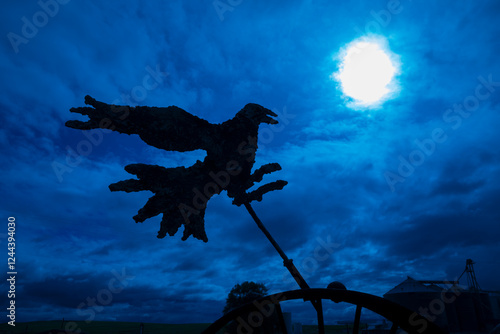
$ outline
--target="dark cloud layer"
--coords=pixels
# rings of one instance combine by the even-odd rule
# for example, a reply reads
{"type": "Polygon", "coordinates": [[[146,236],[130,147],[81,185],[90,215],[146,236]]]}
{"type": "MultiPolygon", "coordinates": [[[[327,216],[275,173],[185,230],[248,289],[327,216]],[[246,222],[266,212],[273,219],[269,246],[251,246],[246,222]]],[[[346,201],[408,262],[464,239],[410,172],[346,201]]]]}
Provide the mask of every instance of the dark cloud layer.
{"type": "MultiPolygon", "coordinates": [[[[254,209],[312,286],[321,288],[338,279],[351,289],[381,295],[409,276],[422,279],[456,279],[463,271],[467,257],[475,260],[478,280],[486,290],[498,290],[500,219],[499,114],[500,90],[498,2],[485,0],[468,3],[400,1],[397,14],[387,12],[388,1],[312,2],[305,1],[241,2],[228,11],[218,12],[211,1],[194,5],[183,1],[117,2],[42,1],[6,2],[2,15],[0,122],[2,217],[17,217],[18,321],[89,318],[93,311],[94,319],[178,323],[215,321],[221,314],[227,294],[234,285],[249,280],[266,283],[272,293],[296,288],[278,255],[242,207],[234,207],[224,193],[212,198],[206,216],[207,244],[192,239],[182,242],[179,236],[156,239],[160,218],[136,225],[132,218],[150,195],[146,193],[110,193],[107,185],[130,177],[122,167],[136,162],[185,167],[204,157],[204,151],[177,154],[148,147],[137,137],[104,132],[93,136],[63,126],[66,120],[84,118],[69,113],[69,108],[83,105],[83,97],[88,94],[108,103],[160,106],[176,105],[216,124],[229,119],[248,102],[260,103],[280,114],[280,126],[262,126],[256,166],[278,161],[284,169],[265,180],[284,179],[290,182],[282,191],[267,195],[254,209]],[[399,92],[376,110],[351,110],[331,74],[338,69],[338,51],[354,39],[373,32],[384,37],[400,61],[399,92]],[[43,19],[44,3],[52,6],[46,22],[38,21],[35,32],[25,26],[43,19]],[[133,277],[123,286],[114,286],[117,272],[133,277]],[[91,298],[101,307],[83,307],[91,298]],[[419,164],[407,165],[416,157],[420,157],[419,164]],[[440,141],[430,142],[438,132],[440,141]]],[[[353,309],[331,304],[324,307],[332,320],[352,319],[353,309]]],[[[288,306],[297,321],[313,323],[314,315],[296,303],[288,306]]]]}

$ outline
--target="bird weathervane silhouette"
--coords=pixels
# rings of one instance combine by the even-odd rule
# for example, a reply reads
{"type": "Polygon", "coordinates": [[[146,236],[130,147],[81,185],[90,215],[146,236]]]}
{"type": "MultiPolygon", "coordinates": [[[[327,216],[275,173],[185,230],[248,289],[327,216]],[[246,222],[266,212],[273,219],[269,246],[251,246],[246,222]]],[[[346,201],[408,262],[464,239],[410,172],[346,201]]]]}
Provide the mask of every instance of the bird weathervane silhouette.
{"type": "Polygon", "coordinates": [[[154,194],[133,218],[138,223],[163,213],[158,238],[163,238],[168,234],[172,237],[184,224],[183,241],[190,236],[208,242],[204,224],[204,217],[208,199],[225,189],[235,205],[244,205],[251,210],[250,203],[255,200],[260,201],[265,193],[283,188],[288,182],[280,180],[266,184],[251,192],[246,191],[262,180],[264,175],[282,169],[278,163],[265,164],[252,173],[257,147],[258,128],[261,123],[278,124],[275,113],[257,104],[249,103],[231,119],[220,124],[212,124],[177,107],[118,106],[100,102],[87,95],[84,102],[92,107],[70,108],[71,112],[87,115],[90,119],[86,122],[74,120],[66,122],[66,126],[76,129],[87,130],[102,128],[126,134],[137,134],[147,144],[160,149],[182,152],[201,149],[207,152],[205,159],[189,167],[168,168],[140,163],[127,165],[124,169],[138,178],[113,183],[109,187],[111,191],[137,192],[150,189],[154,194]]]}

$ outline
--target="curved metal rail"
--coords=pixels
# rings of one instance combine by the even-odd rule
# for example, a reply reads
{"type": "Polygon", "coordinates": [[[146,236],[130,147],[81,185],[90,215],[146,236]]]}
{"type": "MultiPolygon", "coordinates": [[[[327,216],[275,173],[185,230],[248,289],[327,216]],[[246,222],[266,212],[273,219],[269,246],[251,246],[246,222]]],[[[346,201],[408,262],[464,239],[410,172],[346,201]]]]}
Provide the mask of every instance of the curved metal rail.
{"type": "MultiPolygon", "coordinates": [[[[202,334],[214,334],[221,330],[230,322],[237,319],[241,326],[256,328],[263,322],[254,319],[263,319],[271,315],[275,310],[278,315],[282,333],[287,334],[283,315],[281,309],[280,303],[285,301],[292,300],[301,299],[312,302],[321,303],[322,299],[329,299],[337,303],[344,302],[356,305],[353,333],[359,333],[359,330],[362,307],[370,310],[384,317],[393,323],[390,333],[396,333],[399,327],[400,328],[411,334],[446,334],[446,332],[427,319],[404,307],[388,300],[380,297],[356,291],[336,289],[302,289],[283,292],[260,298],[251,303],[242,306],[229,312],[209,326],[202,334]],[[249,314],[248,319],[240,318],[244,314],[249,314]]],[[[324,324],[318,324],[318,328],[324,327],[324,324]]]]}

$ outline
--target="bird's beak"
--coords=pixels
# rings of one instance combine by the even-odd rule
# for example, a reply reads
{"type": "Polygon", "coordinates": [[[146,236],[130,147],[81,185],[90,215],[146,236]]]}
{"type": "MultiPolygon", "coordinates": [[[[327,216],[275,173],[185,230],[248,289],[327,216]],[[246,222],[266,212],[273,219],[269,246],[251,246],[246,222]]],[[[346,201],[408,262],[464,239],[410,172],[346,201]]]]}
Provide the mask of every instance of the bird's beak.
{"type": "Polygon", "coordinates": [[[270,116],[275,117],[279,116],[278,115],[272,111],[266,108],[262,108],[265,110],[263,110],[262,123],[273,124],[278,124],[278,120],[275,119],[270,117],[270,116]]]}
{"type": "Polygon", "coordinates": [[[271,117],[278,117],[278,115],[272,111],[257,104],[252,103],[248,103],[243,109],[239,111],[237,115],[244,117],[251,120],[257,126],[262,123],[273,124],[277,124],[279,121],[271,117]]]}

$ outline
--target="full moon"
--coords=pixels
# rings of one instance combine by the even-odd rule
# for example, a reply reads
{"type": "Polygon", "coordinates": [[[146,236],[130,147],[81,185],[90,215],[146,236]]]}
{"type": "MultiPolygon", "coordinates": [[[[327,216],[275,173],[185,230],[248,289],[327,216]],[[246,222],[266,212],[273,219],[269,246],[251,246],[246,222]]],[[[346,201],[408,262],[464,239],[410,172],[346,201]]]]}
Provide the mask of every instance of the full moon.
{"type": "Polygon", "coordinates": [[[339,71],[334,75],[340,83],[344,94],[352,99],[355,105],[364,107],[368,107],[378,105],[389,97],[390,93],[395,90],[393,82],[394,77],[398,70],[396,65],[392,59],[391,54],[385,45],[384,40],[363,38],[349,43],[343,51],[340,57],[340,62],[339,71]]]}

